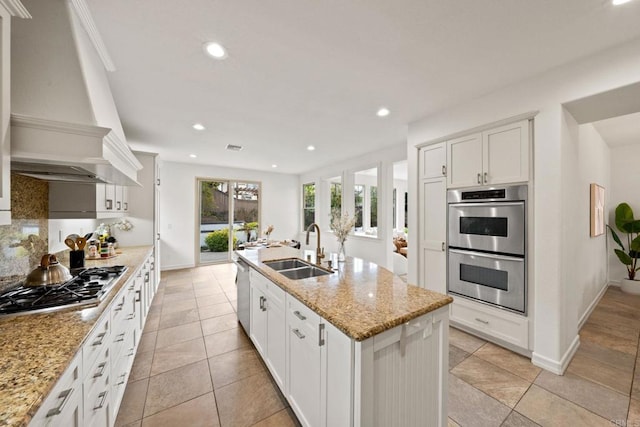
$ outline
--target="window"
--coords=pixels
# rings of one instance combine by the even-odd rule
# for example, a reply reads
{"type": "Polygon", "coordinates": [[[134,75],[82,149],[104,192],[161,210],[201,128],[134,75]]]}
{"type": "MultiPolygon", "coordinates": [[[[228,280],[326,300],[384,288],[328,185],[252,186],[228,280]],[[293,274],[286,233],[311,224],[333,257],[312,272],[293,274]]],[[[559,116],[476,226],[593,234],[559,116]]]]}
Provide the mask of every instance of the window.
{"type": "Polygon", "coordinates": [[[341,182],[331,182],[330,187],[330,212],[332,212],[336,209],[341,212],[342,198],[342,189],[341,182]]]}
{"type": "Polygon", "coordinates": [[[370,189],[370,228],[377,228],[377,208],[378,204],[377,191],[377,186],[371,186],[370,189]]]}
{"type": "Polygon", "coordinates": [[[303,220],[304,230],[306,230],[311,224],[315,222],[315,183],[309,183],[307,184],[303,184],[303,220]]]}
{"type": "Polygon", "coordinates": [[[354,185],[354,202],[356,221],[355,226],[356,230],[362,230],[363,224],[363,218],[364,196],[364,185],[354,185]]]}

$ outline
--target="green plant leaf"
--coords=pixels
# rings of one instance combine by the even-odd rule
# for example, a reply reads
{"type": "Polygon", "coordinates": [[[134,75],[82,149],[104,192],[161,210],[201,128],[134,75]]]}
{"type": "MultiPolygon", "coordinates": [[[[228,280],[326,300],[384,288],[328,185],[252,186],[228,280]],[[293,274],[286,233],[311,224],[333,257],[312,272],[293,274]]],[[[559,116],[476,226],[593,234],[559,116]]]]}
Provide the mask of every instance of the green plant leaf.
{"type": "Polygon", "coordinates": [[[632,252],[632,251],[637,253],[640,252],[640,235],[639,235],[634,239],[632,241],[630,247],[630,252],[632,252]]]}
{"type": "Polygon", "coordinates": [[[625,265],[631,265],[633,261],[631,257],[625,252],[621,250],[617,249],[614,250],[620,261],[625,265]]]}
{"type": "Polygon", "coordinates": [[[626,203],[621,203],[616,207],[615,214],[615,222],[616,226],[620,231],[627,232],[624,228],[627,223],[634,220],[633,212],[631,207],[626,203]]]}
{"type": "Polygon", "coordinates": [[[626,232],[627,233],[640,233],[640,220],[631,220],[622,224],[622,230],[626,232]]]}
{"type": "Polygon", "coordinates": [[[612,236],[614,240],[620,247],[623,251],[625,249],[620,239],[614,229],[608,225],[607,226],[611,232],[612,236]]]}

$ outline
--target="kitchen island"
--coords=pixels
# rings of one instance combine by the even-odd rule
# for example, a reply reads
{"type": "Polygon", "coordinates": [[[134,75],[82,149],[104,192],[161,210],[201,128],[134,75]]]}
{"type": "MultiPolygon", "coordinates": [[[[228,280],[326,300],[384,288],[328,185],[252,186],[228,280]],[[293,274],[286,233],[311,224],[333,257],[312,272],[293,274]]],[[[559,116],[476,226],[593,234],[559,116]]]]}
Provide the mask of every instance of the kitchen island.
{"type": "MultiPolygon", "coordinates": [[[[0,318],[0,426],[14,426],[27,425],[70,364],[81,352],[85,341],[92,335],[97,323],[104,318],[109,318],[109,310],[115,297],[120,294],[121,289],[139,273],[144,263],[153,253],[153,246],[124,247],[121,255],[105,260],[87,261],[85,267],[100,267],[118,265],[124,265],[129,268],[117,281],[110,291],[98,306],[82,309],[75,308],[51,312],[20,315],[0,318]]],[[[82,385],[78,391],[82,392],[82,385]]]]}
{"type": "Polygon", "coordinates": [[[335,271],[331,274],[296,280],[290,279],[267,265],[269,261],[304,257],[305,253],[291,248],[279,247],[235,252],[239,258],[250,265],[250,302],[238,301],[238,306],[250,306],[250,337],[275,380],[303,425],[312,426],[443,426],[447,424],[448,304],[452,302],[451,297],[406,284],[391,272],[375,264],[356,258],[347,257],[346,261],[332,265],[335,271]]]}

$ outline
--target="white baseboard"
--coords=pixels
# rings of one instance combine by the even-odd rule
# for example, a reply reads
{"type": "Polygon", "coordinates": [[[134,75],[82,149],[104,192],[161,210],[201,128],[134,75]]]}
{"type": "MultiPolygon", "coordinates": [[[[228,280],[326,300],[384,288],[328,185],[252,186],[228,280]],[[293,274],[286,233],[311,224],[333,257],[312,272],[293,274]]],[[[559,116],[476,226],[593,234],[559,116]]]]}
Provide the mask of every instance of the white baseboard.
{"type": "Polygon", "coordinates": [[[580,342],[579,335],[576,335],[571,344],[559,362],[557,361],[541,355],[533,351],[532,362],[535,365],[558,375],[563,375],[578,348],[579,348],[580,342]]]}
{"type": "Polygon", "coordinates": [[[580,318],[577,328],[580,330],[588,319],[592,312],[596,307],[599,302],[604,295],[610,284],[611,283],[606,283],[598,293],[594,299],[589,305],[585,311],[580,318]]]}
{"type": "Polygon", "coordinates": [[[161,269],[161,271],[177,270],[180,269],[194,268],[196,266],[193,264],[185,264],[183,265],[173,265],[169,266],[163,265],[161,269]]]}

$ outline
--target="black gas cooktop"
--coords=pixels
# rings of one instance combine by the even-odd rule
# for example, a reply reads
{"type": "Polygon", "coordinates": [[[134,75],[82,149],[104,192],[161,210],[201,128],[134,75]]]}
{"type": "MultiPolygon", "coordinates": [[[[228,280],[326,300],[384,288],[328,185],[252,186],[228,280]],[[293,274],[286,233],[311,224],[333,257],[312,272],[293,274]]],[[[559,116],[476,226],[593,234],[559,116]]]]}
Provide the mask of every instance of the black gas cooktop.
{"type": "Polygon", "coordinates": [[[127,270],[127,266],[110,266],[71,270],[72,279],[62,284],[49,286],[27,287],[20,285],[13,289],[0,294],[0,315],[17,314],[27,314],[37,312],[50,311],[72,307],[96,305],[105,297],[117,279],[127,270]]]}

